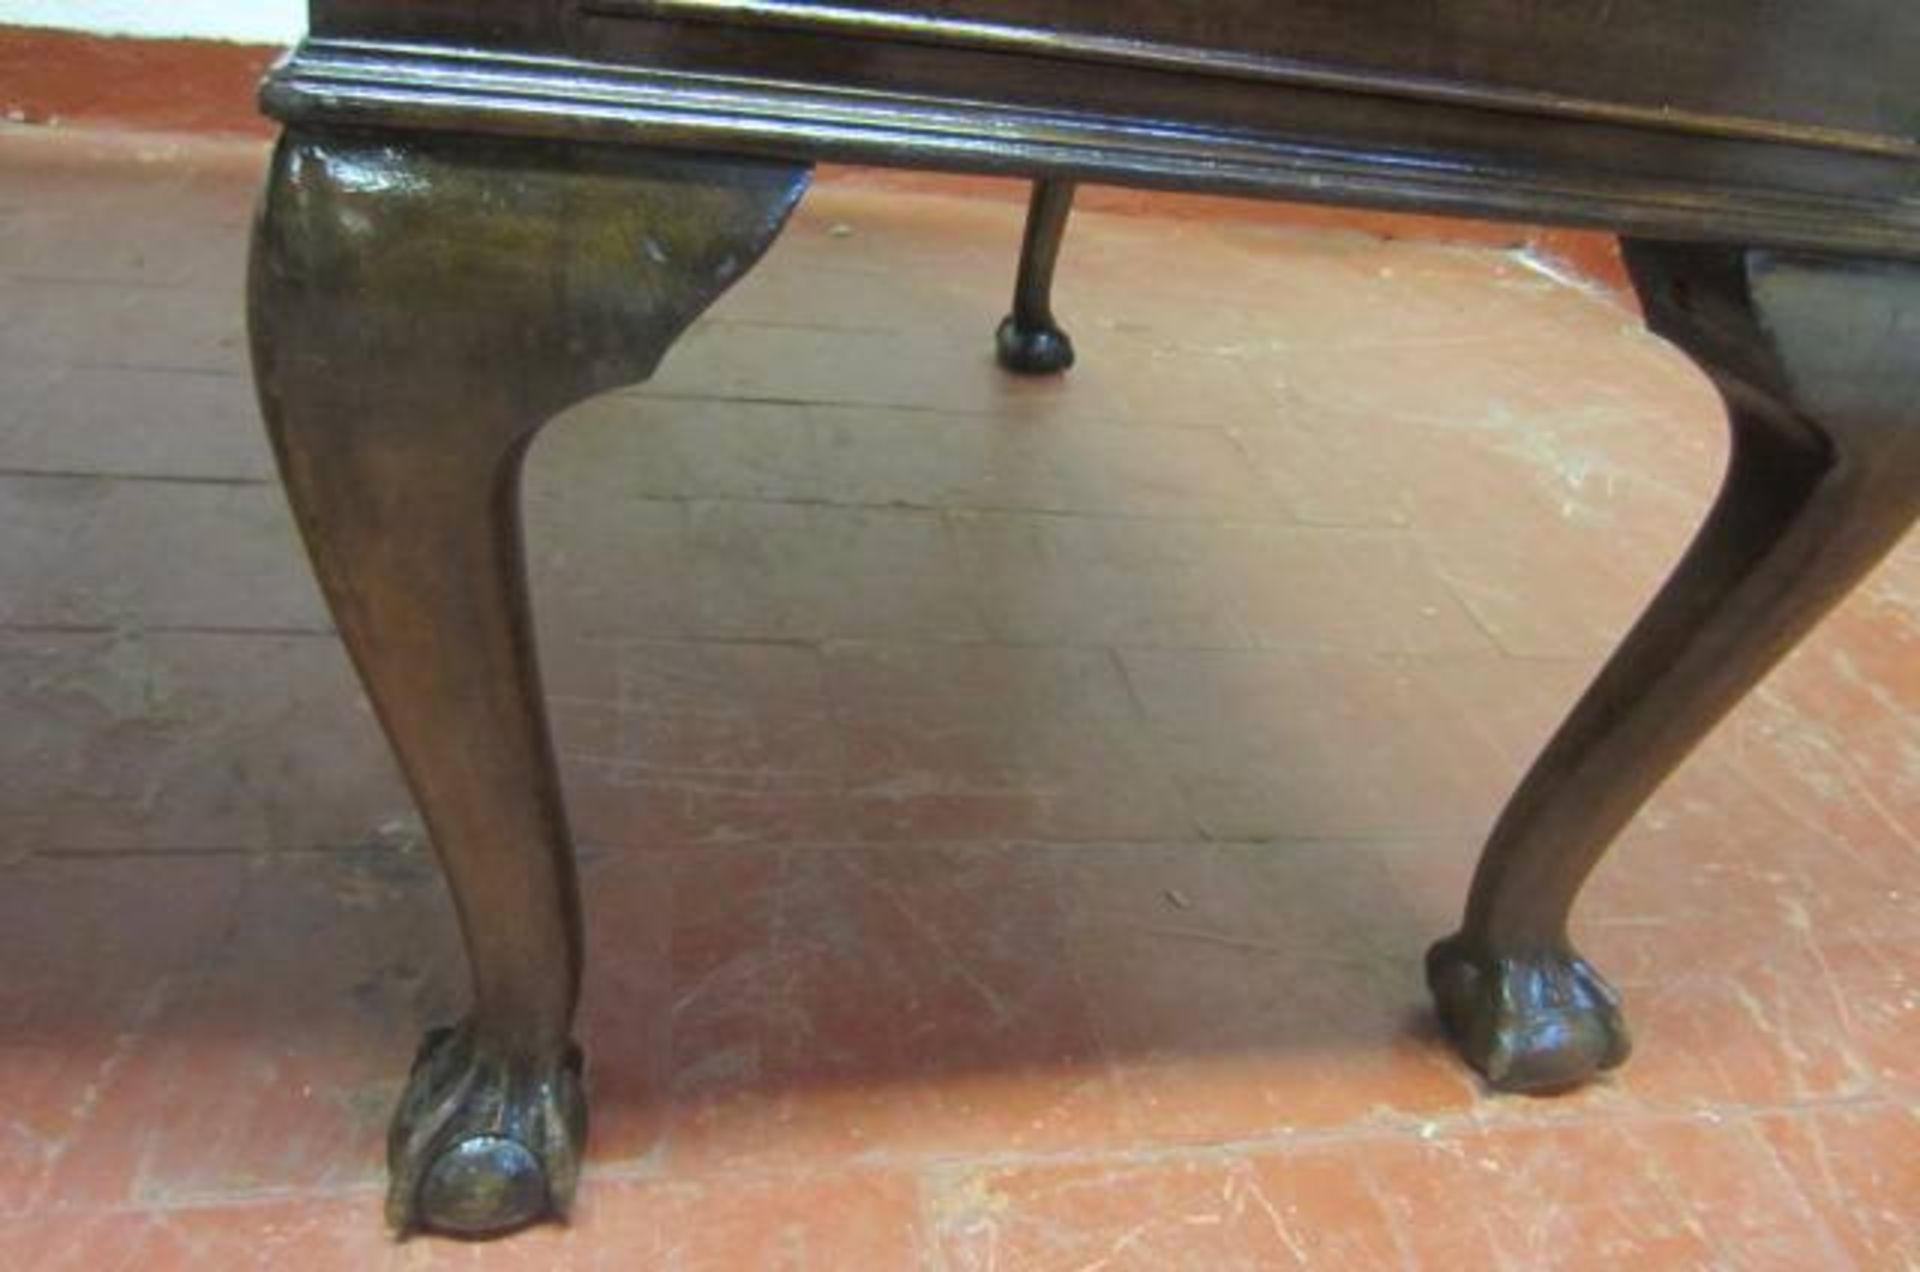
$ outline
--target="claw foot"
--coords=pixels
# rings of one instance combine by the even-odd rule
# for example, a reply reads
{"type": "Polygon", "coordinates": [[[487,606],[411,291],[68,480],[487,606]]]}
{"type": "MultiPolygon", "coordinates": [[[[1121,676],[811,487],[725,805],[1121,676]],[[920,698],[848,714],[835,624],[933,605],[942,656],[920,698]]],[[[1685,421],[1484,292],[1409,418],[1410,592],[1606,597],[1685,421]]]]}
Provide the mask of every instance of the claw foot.
{"type": "Polygon", "coordinates": [[[1461,935],[1436,943],[1427,957],[1427,976],[1443,1025],[1464,1058],[1498,1091],[1544,1094],[1577,1086],[1626,1060],[1631,1045],[1615,990],[1587,963],[1569,950],[1523,957],[1489,958],[1472,950],[1461,935]]]}
{"type": "Polygon", "coordinates": [[[1026,375],[1049,375],[1064,372],[1074,364],[1075,354],[1071,340],[1065,332],[1051,325],[1034,328],[1022,327],[1012,315],[1000,324],[996,338],[997,355],[1001,366],[1009,371],[1026,375]]]}
{"type": "Polygon", "coordinates": [[[400,1236],[421,1230],[472,1238],[500,1235],[551,1216],[563,1217],[572,1198],[585,1134],[586,1112],[578,1048],[570,1048],[561,1063],[545,1065],[495,1054],[480,1043],[469,1025],[429,1032],[421,1047],[389,1134],[388,1222],[400,1236]]]}

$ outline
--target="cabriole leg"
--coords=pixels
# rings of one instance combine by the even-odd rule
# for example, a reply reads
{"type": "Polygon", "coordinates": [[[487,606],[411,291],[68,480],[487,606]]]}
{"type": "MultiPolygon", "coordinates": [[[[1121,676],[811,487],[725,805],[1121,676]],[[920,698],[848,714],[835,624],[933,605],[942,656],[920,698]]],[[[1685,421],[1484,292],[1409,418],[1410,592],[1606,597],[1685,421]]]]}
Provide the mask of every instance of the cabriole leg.
{"type": "Polygon", "coordinates": [[[256,232],[250,287],[256,380],[285,486],[334,617],[418,802],[454,896],[472,973],[474,1006],[459,1026],[429,1034],[391,1129],[389,1217],[395,1228],[487,1236],[566,1210],[577,1174],[585,1124],[580,1058],[569,1037],[581,962],[579,912],[566,823],[547,732],[525,593],[518,501],[520,461],[539,426],[563,408],[599,391],[646,378],[678,333],[766,250],[806,184],[803,167],[652,155],[581,146],[294,131],[281,140],[256,232]]]}
{"type": "Polygon", "coordinates": [[[1022,374],[1041,375],[1062,373],[1073,365],[1075,356],[1071,340],[1055,321],[1051,308],[1053,279],[1076,188],[1073,182],[1061,180],[1036,181],[1030,202],[1012,311],[999,327],[996,342],[999,361],[1005,369],[1022,374]]]}
{"type": "Polygon", "coordinates": [[[1568,940],[1568,916],[1577,892],[1611,840],[1698,741],[1903,536],[1920,503],[1920,265],[1797,255],[1727,247],[1627,242],[1627,258],[1652,328],[1689,354],[1715,382],[1727,405],[1733,434],[1728,472],[1710,514],[1674,573],[1524,779],[1492,833],[1475,878],[1462,929],[1430,952],[1427,972],[1444,1023],[1465,1057],[1500,1090],[1539,1091],[1575,1085],[1626,1058],[1629,1042],[1615,995],[1568,940]]]}

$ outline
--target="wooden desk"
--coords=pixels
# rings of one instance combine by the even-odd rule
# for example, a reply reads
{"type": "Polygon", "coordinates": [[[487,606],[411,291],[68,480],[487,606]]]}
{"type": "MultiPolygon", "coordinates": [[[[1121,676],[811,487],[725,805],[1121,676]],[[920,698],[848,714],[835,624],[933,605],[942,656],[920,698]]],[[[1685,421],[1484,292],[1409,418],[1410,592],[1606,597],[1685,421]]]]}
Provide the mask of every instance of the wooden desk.
{"type": "Polygon", "coordinates": [[[517,503],[519,460],[541,423],[582,397],[647,378],[675,337],[769,247],[821,159],[1031,176],[1037,187],[1014,311],[1000,333],[1001,360],[1016,371],[1058,372],[1072,356],[1047,307],[1047,285],[1077,179],[1565,223],[1618,230],[1651,326],[1695,358],[1726,398],[1734,442],[1724,489],[1673,576],[1541,756],[1493,830],[1459,932],[1433,947],[1427,970],[1443,1022],[1463,1055],[1500,1090],[1564,1089],[1624,1060],[1629,1045],[1615,994],[1569,944],[1566,919],[1579,887],[1612,838],[1711,726],[1895,543],[1920,509],[1920,357],[1920,8],[1898,0],[1644,0],[1542,5],[1526,0],[919,0],[313,0],[313,37],[268,79],[263,102],[286,125],[256,236],[251,308],[258,383],[286,485],[337,620],[429,825],[461,914],[476,1000],[464,1023],[427,1039],[392,1131],[390,1217],[397,1228],[497,1233],[566,1209],[585,1136],[579,1053],[569,1040],[582,945],[568,833],[548,741],[523,582],[517,503]]]}

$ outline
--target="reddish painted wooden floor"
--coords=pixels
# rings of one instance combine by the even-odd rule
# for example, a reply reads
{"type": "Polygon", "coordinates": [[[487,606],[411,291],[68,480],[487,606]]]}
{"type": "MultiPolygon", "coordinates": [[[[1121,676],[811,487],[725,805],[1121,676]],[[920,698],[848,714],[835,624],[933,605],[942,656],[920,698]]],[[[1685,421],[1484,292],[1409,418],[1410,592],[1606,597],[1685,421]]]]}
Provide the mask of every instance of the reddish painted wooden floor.
{"type": "Polygon", "coordinates": [[[0,144],[0,1267],[27,1269],[574,1267],[689,1269],[1896,1268],[1920,1263],[1920,545],[1901,554],[1658,797],[1591,888],[1579,935],[1627,994],[1641,1053],[1611,1084],[1558,1101],[1486,1097],[1433,1036],[1418,957],[1452,923],[1479,838],[1526,762],[1687,538],[1724,454],[1717,404],[1698,375],[1614,303],[1563,286],[1507,255],[1210,218],[1088,215],[1068,245],[1058,299],[1083,359],[1064,384],[1012,383],[988,359],[1018,240],[1018,207],[829,182],[765,266],[685,340],[654,385],[579,408],[538,444],[527,487],[534,584],[593,928],[584,1020],[597,1116],[578,1223],[485,1249],[386,1241],[379,1222],[382,1128],[417,1035],[462,998],[451,920],[404,795],[301,561],[251,405],[240,319],[243,240],[260,147],[12,130],[0,144]]]}

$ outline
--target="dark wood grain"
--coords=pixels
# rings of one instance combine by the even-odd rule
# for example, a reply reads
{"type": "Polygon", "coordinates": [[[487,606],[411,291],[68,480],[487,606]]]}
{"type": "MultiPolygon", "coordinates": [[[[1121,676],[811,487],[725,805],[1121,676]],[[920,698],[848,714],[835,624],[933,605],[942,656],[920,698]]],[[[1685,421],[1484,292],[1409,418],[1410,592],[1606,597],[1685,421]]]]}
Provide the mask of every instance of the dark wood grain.
{"type": "Polygon", "coordinates": [[[1907,532],[1920,504],[1920,266],[1629,241],[1625,253],[1652,328],[1691,355],[1721,390],[1732,426],[1731,457],[1720,496],[1676,570],[1534,766],[1498,821],[1477,872],[1461,933],[1434,948],[1429,973],[1444,1018],[1466,1055],[1498,1087],[1521,1090],[1570,1086],[1625,1058],[1628,1043],[1612,991],[1575,953],[1566,926],[1576,893],[1615,835],[1715,723],[1907,532]]]}
{"type": "MultiPolygon", "coordinates": [[[[595,23],[738,27],[752,44],[779,30],[812,30],[832,36],[842,67],[871,53],[860,45],[917,43],[1198,70],[1269,65],[1276,74],[1245,77],[1348,85],[1364,91],[1504,101],[1513,108],[1577,113],[1640,111],[1673,127],[1708,119],[1822,129],[1912,146],[1920,128],[1920,8],[1885,0],[1704,0],[1610,0],[1606,3],[1546,4],[1528,0],[1223,0],[1172,4],[1157,0],[872,0],[414,0],[312,0],[312,29],[316,35],[494,45],[595,56],[595,23]]],[[[999,99],[999,84],[982,84],[981,98],[999,99]]]]}
{"type": "Polygon", "coordinates": [[[309,0],[310,31],[317,36],[334,36],[404,42],[439,42],[522,51],[562,51],[566,46],[569,4],[520,0],[309,0]]]}
{"type": "Polygon", "coordinates": [[[1920,8],[1899,0],[1629,0],[1557,5],[1527,0],[1210,0],[914,0],[313,0],[314,35],[264,86],[265,108],[294,128],[280,150],[255,248],[254,325],[261,395],[290,494],[336,617],[428,821],[457,898],[476,984],[473,1015],[425,1046],[393,1131],[394,1222],[491,1233],[565,1205],[584,1132],[578,1055],[569,1041],[580,939],[566,831],[542,715],[520,564],[515,487],[521,453],[546,417],[590,392],[644,377],[680,328],[770,242],[814,159],[1022,175],[1037,182],[1001,358],[1019,370],[1060,370],[1072,353],[1051,312],[1051,283],[1078,179],[1595,226],[1632,235],[1627,255],[1653,327],[1698,360],[1725,397],[1735,441],[1723,491],[1674,575],[1535,765],[1493,830],[1459,931],[1429,954],[1428,973],[1446,1029],[1494,1087],[1535,1092],[1574,1085],[1626,1058],[1620,1002],[1567,933],[1575,895],[1609,843],[1707,730],[1903,535],[1920,506],[1920,8]]]}
{"type": "Polygon", "coordinates": [[[290,122],[468,131],[678,147],[802,160],[818,159],[1223,192],[1619,229],[1657,238],[1695,238],[1920,256],[1920,166],[1910,156],[1399,96],[982,52],[876,41],[853,50],[828,36],[622,20],[587,25],[573,41],[586,55],[528,58],[457,45],[414,47],[311,41],[270,79],[263,98],[271,112],[290,122]]]}
{"type": "Polygon", "coordinates": [[[825,34],[836,38],[982,50],[1408,97],[1415,100],[1465,102],[1568,118],[1631,121],[1677,130],[1787,137],[1915,153],[1920,99],[1911,74],[1920,53],[1920,11],[1871,0],[1698,0],[1683,7],[1666,0],[1611,0],[1607,3],[1541,4],[1534,0],[1320,0],[1279,4],[1234,0],[1179,4],[1151,0],[917,0],[909,4],[854,0],[581,0],[579,11],[590,15],[825,34]]]}
{"type": "Polygon", "coordinates": [[[1058,326],[1052,311],[1052,289],[1061,248],[1070,217],[1075,188],[1071,181],[1053,180],[1034,183],[1027,216],[1012,308],[995,333],[998,362],[1009,371],[1033,376],[1063,373],[1074,364],[1075,352],[1068,334],[1058,326]]]}
{"type": "Polygon", "coordinates": [[[646,378],[679,331],[754,262],[779,229],[805,183],[804,169],[471,140],[294,135],[281,141],[255,242],[251,308],[256,376],[281,475],[335,619],[410,784],[452,888],[472,969],[474,1006],[465,1023],[430,1038],[392,1131],[389,1217],[401,1232],[419,1226],[472,1234],[505,1230],[566,1206],[577,1170],[585,1113],[570,1026],[579,984],[581,935],[571,845],[550,747],[526,598],[518,510],[520,461],[538,428],[562,408],[602,390],[646,378]]]}

